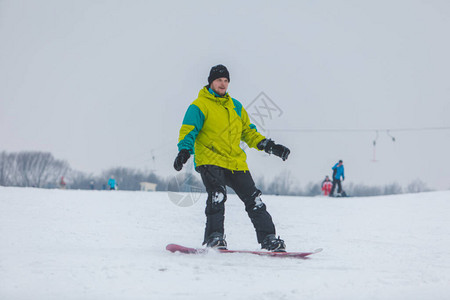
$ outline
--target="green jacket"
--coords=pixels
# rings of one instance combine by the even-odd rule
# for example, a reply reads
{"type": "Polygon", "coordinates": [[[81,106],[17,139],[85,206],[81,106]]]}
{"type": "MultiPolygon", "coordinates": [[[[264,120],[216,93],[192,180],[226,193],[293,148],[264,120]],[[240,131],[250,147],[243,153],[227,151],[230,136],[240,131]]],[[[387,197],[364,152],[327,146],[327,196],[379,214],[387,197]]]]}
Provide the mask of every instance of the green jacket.
{"type": "Polygon", "coordinates": [[[228,93],[222,97],[219,96],[205,86],[199,93],[198,97],[189,107],[185,115],[179,136],[178,150],[187,149],[192,154],[194,154],[194,162],[196,166],[207,165],[216,165],[230,170],[243,171],[248,170],[248,166],[246,162],[246,154],[240,146],[240,140],[244,141],[249,147],[257,149],[257,144],[266,137],[257,132],[256,126],[251,124],[247,113],[240,102],[230,97],[228,93]]]}

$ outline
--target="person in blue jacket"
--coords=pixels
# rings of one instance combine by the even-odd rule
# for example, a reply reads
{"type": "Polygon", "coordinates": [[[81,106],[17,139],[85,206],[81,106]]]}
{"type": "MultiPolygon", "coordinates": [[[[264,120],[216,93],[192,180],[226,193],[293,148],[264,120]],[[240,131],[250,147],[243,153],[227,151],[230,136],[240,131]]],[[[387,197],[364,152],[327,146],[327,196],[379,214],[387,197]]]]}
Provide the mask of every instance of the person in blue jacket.
{"type": "Polygon", "coordinates": [[[113,177],[115,176],[110,176],[112,177],[108,180],[108,184],[110,188],[110,190],[116,190],[117,188],[117,183],[115,178],[113,177]]]}
{"type": "Polygon", "coordinates": [[[338,160],[340,161],[332,167],[333,173],[332,179],[333,177],[333,183],[331,191],[329,196],[332,197],[334,196],[334,192],[337,184],[338,187],[338,189],[337,193],[340,194],[342,193],[342,188],[341,179],[342,177],[342,181],[345,180],[344,169],[343,162],[342,160],[338,160]]]}

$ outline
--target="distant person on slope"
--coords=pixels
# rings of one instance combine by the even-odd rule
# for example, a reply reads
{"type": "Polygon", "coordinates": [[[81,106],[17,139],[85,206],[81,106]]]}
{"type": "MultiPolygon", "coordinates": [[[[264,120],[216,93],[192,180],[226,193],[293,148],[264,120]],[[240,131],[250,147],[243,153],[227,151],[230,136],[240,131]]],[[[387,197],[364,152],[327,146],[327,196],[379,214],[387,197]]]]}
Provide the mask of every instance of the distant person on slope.
{"type": "Polygon", "coordinates": [[[332,187],[332,183],[329,177],[330,176],[326,176],[323,182],[322,181],[322,186],[321,188],[323,192],[324,196],[328,196],[330,194],[332,187]]]}
{"type": "Polygon", "coordinates": [[[115,176],[110,176],[112,177],[108,180],[108,184],[110,188],[110,190],[116,190],[117,188],[117,183],[115,178],[113,177],[115,176]]]}
{"type": "Polygon", "coordinates": [[[193,153],[196,170],[200,173],[208,195],[206,203],[206,225],[203,244],[213,248],[226,249],[227,245],[224,234],[224,226],[225,202],[227,198],[226,186],[231,187],[245,204],[245,208],[255,228],[258,242],[262,248],[270,251],[285,252],[285,242],[276,236],[275,227],[271,217],[261,199],[261,191],[257,189],[248,168],[246,161],[246,154],[240,147],[240,140],[244,141],[248,146],[281,157],[284,162],[288,158],[290,151],[287,147],[280,145],[258,133],[255,125],[251,124],[247,113],[240,102],[230,96],[227,91],[230,79],[229,73],[226,67],[222,65],[218,65],[211,68],[208,80],[208,84],[200,90],[198,97],[188,108],[180,130],[178,148],[179,152],[174,163],[174,168],[179,172],[193,153]]]}
{"type": "Polygon", "coordinates": [[[331,191],[329,196],[332,197],[334,196],[334,192],[337,184],[338,187],[338,191],[337,192],[340,196],[342,192],[342,188],[341,179],[342,177],[342,181],[345,180],[344,171],[343,161],[341,160],[339,160],[339,162],[335,164],[332,168],[333,172],[333,182],[331,191]]]}
{"type": "Polygon", "coordinates": [[[61,189],[65,189],[66,187],[66,183],[63,175],[60,180],[60,187],[61,189]]]}

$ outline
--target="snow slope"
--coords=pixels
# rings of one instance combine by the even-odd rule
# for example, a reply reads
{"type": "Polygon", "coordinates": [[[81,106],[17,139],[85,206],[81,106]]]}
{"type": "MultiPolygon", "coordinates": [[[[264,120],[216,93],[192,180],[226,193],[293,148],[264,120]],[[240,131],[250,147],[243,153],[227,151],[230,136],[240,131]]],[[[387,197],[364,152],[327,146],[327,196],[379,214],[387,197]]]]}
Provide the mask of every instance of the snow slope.
{"type": "MultiPolygon", "coordinates": [[[[191,207],[180,207],[171,202],[167,194],[117,191],[83,191],[10,188],[0,187],[0,299],[198,299],[202,298],[229,299],[450,299],[450,191],[366,198],[285,197],[267,196],[263,198],[289,251],[304,251],[322,247],[324,251],[307,260],[270,258],[243,254],[228,254],[186,255],[165,251],[166,244],[174,242],[189,246],[201,246],[204,222],[204,197],[191,207]]],[[[239,199],[231,194],[227,201],[226,230],[229,249],[258,249],[253,228],[239,199]]]]}

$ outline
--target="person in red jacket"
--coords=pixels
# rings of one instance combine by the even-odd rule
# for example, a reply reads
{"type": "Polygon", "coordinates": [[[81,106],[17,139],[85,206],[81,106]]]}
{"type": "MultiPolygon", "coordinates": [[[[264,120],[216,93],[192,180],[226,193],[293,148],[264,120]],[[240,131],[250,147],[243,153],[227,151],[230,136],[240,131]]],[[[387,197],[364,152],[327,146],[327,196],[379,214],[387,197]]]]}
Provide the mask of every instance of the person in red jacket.
{"type": "Polygon", "coordinates": [[[61,189],[65,189],[66,187],[66,183],[63,175],[60,180],[60,187],[61,189]]]}
{"type": "Polygon", "coordinates": [[[322,183],[322,190],[324,194],[324,196],[328,196],[330,193],[333,185],[330,179],[329,180],[329,175],[328,177],[327,175],[322,183]]]}

